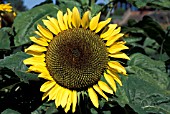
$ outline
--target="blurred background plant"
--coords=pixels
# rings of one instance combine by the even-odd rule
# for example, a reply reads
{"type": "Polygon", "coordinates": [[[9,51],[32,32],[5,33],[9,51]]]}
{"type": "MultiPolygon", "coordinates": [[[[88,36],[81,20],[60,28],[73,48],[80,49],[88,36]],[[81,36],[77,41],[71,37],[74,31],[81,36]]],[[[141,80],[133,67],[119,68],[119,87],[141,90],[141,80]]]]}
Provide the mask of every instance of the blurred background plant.
{"type": "Polygon", "coordinates": [[[125,34],[124,39],[131,50],[125,51],[131,59],[130,61],[120,60],[124,65],[128,72],[128,77],[122,77],[123,83],[123,88],[118,85],[118,90],[114,96],[109,96],[109,102],[105,102],[105,99],[100,98],[100,109],[95,109],[88,99],[81,101],[77,109],[76,113],[80,114],[89,113],[98,114],[96,113],[109,114],[113,113],[128,114],[150,114],[148,113],[157,114],[170,114],[170,60],[170,0],[144,0],[146,1],[138,0],[72,0],[46,0],[40,4],[36,4],[33,8],[29,9],[25,6],[23,0],[0,0],[1,4],[11,3],[12,9],[13,13],[0,11],[4,14],[1,15],[0,44],[0,111],[3,114],[11,114],[9,113],[18,114],[40,114],[65,113],[61,108],[56,109],[56,108],[53,102],[41,101],[42,93],[38,91],[43,81],[37,78],[37,74],[29,73],[25,72],[27,68],[21,61],[29,56],[22,52],[27,46],[31,44],[29,37],[33,35],[37,24],[42,22],[40,21],[48,15],[56,17],[56,14],[59,9],[65,12],[67,7],[71,9],[75,6],[79,9],[80,12],[84,12],[87,10],[91,10],[93,16],[100,12],[101,12],[101,21],[111,16],[112,20],[112,23],[116,23],[122,27],[122,32],[125,34]],[[17,17],[13,14],[16,11],[17,17]]]}

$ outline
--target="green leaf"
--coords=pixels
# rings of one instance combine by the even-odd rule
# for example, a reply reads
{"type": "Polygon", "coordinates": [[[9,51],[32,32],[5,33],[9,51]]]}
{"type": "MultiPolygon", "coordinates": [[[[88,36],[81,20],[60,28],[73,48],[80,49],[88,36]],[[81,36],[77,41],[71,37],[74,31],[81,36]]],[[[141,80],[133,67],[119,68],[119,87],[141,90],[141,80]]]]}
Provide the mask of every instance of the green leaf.
{"type": "Polygon", "coordinates": [[[47,109],[45,114],[49,114],[58,113],[59,112],[57,108],[56,107],[55,103],[52,103],[52,106],[51,106],[47,109]]]}
{"type": "Polygon", "coordinates": [[[155,58],[154,56],[157,54],[158,54],[158,50],[160,47],[160,46],[155,40],[148,37],[147,37],[144,42],[143,45],[144,49],[146,54],[154,57],[155,58]]]}
{"type": "Polygon", "coordinates": [[[164,9],[170,9],[170,1],[168,0],[126,0],[129,2],[133,4],[139,8],[143,7],[148,6],[155,8],[164,9]]]}
{"type": "Polygon", "coordinates": [[[153,46],[153,45],[155,42],[155,40],[150,38],[146,38],[143,45],[145,47],[149,46],[153,46]]]}
{"type": "MultiPolygon", "coordinates": [[[[138,33],[145,34],[144,30],[138,27],[122,27],[122,32],[125,33],[125,32],[130,33],[137,33],[140,34],[138,33]]],[[[135,26],[135,25],[134,24],[134,26],[135,26]]]]}
{"type": "Polygon", "coordinates": [[[85,6],[89,5],[89,2],[91,1],[87,0],[80,0],[82,5],[85,6]]]}
{"type": "Polygon", "coordinates": [[[130,57],[131,59],[128,63],[127,72],[128,70],[128,75],[127,77],[123,76],[121,76],[123,85],[121,88],[119,85],[116,94],[117,98],[118,97],[116,100],[119,104],[119,105],[123,107],[127,104],[135,111],[140,114],[153,113],[160,113],[164,114],[166,113],[170,113],[170,92],[167,88],[169,83],[168,79],[168,75],[166,72],[165,66],[164,62],[160,61],[153,60],[150,58],[142,54],[136,53],[138,54],[134,54],[130,57]]]}
{"type": "Polygon", "coordinates": [[[157,41],[157,43],[161,45],[162,44],[165,37],[165,32],[159,24],[158,22],[154,21],[151,17],[147,16],[145,16],[142,21],[138,22],[136,25],[136,26],[141,28],[146,32],[149,37],[157,41]]]}
{"type": "Polygon", "coordinates": [[[134,54],[130,57],[131,59],[132,60],[128,61],[128,65],[127,69],[129,73],[131,73],[135,74],[140,78],[155,85],[156,86],[157,86],[163,89],[166,89],[169,83],[168,78],[168,74],[166,73],[165,64],[164,62],[160,61],[153,60],[150,58],[142,54],[138,53],[135,54],[134,54]]]}
{"type": "Polygon", "coordinates": [[[30,41],[29,37],[35,35],[34,30],[35,32],[37,24],[42,23],[42,19],[46,18],[48,15],[51,16],[56,17],[57,11],[58,11],[58,7],[56,5],[52,4],[44,4],[46,5],[39,6],[34,8],[30,10],[25,12],[19,13],[15,19],[14,24],[15,32],[17,33],[14,40],[15,46],[19,46],[30,42],[30,41]]]}
{"type": "Polygon", "coordinates": [[[46,112],[44,114],[51,114],[55,113],[53,114],[58,113],[58,109],[57,109],[55,104],[52,100],[52,102],[45,102],[35,110],[32,112],[30,113],[33,114],[43,114],[41,112],[46,112]]]}
{"type": "Polygon", "coordinates": [[[4,110],[1,114],[22,114],[14,110],[10,109],[8,109],[4,110]]]}
{"type": "Polygon", "coordinates": [[[98,114],[98,112],[93,108],[90,109],[90,110],[92,114],[98,114]]]}
{"type": "Polygon", "coordinates": [[[166,51],[167,54],[170,58],[170,44],[169,46],[170,42],[170,29],[168,27],[167,29],[167,33],[165,39],[163,43],[163,47],[166,51]]]}
{"type": "Polygon", "coordinates": [[[134,43],[142,40],[142,38],[140,37],[127,37],[123,39],[127,42],[125,43],[129,44],[134,43]]]}
{"type": "Polygon", "coordinates": [[[96,15],[101,11],[102,7],[102,6],[96,4],[92,4],[91,7],[91,15],[92,17],[96,15]]]}
{"type": "Polygon", "coordinates": [[[80,6],[81,8],[81,4],[75,0],[58,0],[59,4],[59,9],[63,11],[64,12],[68,11],[67,10],[68,7],[71,11],[74,7],[77,7],[81,13],[80,6]]]}
{"type": "Polygon", "coordinates": [[[147,2],[146,0],[137,0],[135,3],[135,4],[138,8],[146,6],[147,2]]]}
{"type": "MultiPolygon", "coordinates": [[[[116,96],[118,96],[118,99],[114,99],[117,101],[118,101],[118,102],[121,107],[125,107],[126,104],[129,104],[130,101],[129,100],[127,94],[125,90],[124,85],[122,86],[124,87],[121,87],[118,85],[116,93],[116,96]]],[[[127,78],[125,77],[121,79],[122,81],[122,82],[126,82],[127,80],[127,78]]],[[[123,84],[124,84],[125,83],[123,83],[123,84]]]]}
{"type": "Polygon", "coordinates": [[[161,9],[166,9],[166,10],[170,9],[170,1],[168,0],[157,0],[159,1],[153,0],[152,2],[148,3],[149,6],[161,9]]]}
{"type": "Polygon", "coordinates": [[[26,73],[27,68],[26,65],[23,64],[23,60],[31,56],[26,54],[27,53],[21,52],[17,52],[19,53],[16,53],[6,57],[5,58],[0,60],[0,67],[5,68],[7,68],[13,71],[20,79],[20,80],[25,82],[28,83],[28,80],[38,80],[38,78],[36,74],[28,73],[26,73]]]}
{"type": "Polygon", "coordinates": [[[0,30],[0,49],[10,49],[10,37],[6,31],[5,32],[3,28],[1,29],[0,30]]]}
{"type": "Polygon", "coordinates": [[[111,111],[103,111],[103,114],[111,114],[111,111]]]}
{"type": "Polygon", "coordinates": [[[142,28],[144,30],[148,37],[150,37],[150,38],[155,40],[163,49],[165,52],[166,50],[167,55],[170,56],[170,47],[169,49],[170,37],[169,32],[167,32],[167,35],[165,32],[161,26],[160,26],[158,22],[154,21],[151,17],[147,16],[145,16],[142,21],[139,22],[134,26],[142,28]]]}
{"type": "Polygon", "coordinates": [[[170,94],[168,94],[162,89],[158,88],[150,83],[143,80],[139,78],[135,75],[129,75],[129,78],[126,83],[128,85],[124,85],[126,86],[126,92],[129,99],[130,103],[129,103],[132,108],[137,112],[140,113],[146,111],[144,112],[151,113],[161,113],[165,114],[166,113],[170,113],[170,106],[169,108],[170,102],[170,94]]]}

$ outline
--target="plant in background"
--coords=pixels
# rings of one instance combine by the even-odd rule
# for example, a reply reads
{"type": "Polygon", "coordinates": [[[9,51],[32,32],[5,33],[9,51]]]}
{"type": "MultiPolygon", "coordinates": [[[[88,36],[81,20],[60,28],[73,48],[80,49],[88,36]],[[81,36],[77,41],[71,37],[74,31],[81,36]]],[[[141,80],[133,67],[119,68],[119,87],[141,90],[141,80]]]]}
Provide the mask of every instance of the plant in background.
{"type": "Polygon", "coordinates": [[[11,7],[10,3],[6,4],[0,4],[0,28],[1,28],[9,23],[9,21],[12,22],[10,21],[14,21],[13,20],[16,15],[16,14],[13,10],[12,5],[11,7]],[[9,14],[12,13],[12,15],[9,14]],[[5,23],[4,24],[4,25],[1,24],[5,23]]]}
{"type": "Polygon", "coordinates": [[[6,4],[0,4],[0,11],[5,12],[12,12],[12,5],[11,7],[10,3],[6,4]]]}

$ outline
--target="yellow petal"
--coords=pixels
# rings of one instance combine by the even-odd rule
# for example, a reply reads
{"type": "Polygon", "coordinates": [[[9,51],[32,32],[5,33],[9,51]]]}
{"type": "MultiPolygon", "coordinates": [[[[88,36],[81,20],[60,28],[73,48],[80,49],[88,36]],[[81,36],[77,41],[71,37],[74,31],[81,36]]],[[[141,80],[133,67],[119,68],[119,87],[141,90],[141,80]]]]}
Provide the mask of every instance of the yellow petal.
{"type": "Polygon", "coordinates": [[[53,34],[57,35],[58,33],[58,32],[53,23],[49,20],[43,20],[45,19],[42,20],[44,24],[53,34]]]}
{"type": "Polygon", "coordinates": [[[53,79],[50,75],[49,73],[44,73],[44,72],[38,75],[39,78],[43,78],[47,80],[53,80],[53,79]]]}
{"type": "Polygon", "coordinates": [[[124,74],[125,76],[126,74],[126,70],[125,69],[119,62],[115,61],[111,61],[107,63],[109,64],[108,65],[112,68],[119,72],[120,73],[124,74]]]}
{"type": "Polygon", "coordinates": [[[72,113],[74,113],[76,109],[77,99],[77,91],[73,90],[72,95],[72,113]]]}
{"type": "Polygon", "coordinates": [[[36,65],[34,66],[38,65],[42,66],[46,66],[46,65],[45,61],[44,63],[45,59],[44,57],[30,57],[30,58],[23,60],[23,63],[27,65],[36,65]]]}
{"type": "Polygon", "coordinates": [[[107,69],[107,73],[108,73],[113,77],[115,81],[117,81],[120,86],[122,86],[122,83],[119,76],[117,76],[119,75],[109,69],[107,69]]]}
{"type": "Polygon", "coordinates": [[[42,92],[46,92],[50,90],[51,88],[55,86],[56,82],[54,81],[48,81],[46,82],[41,86],[40,91],[42,92]]]}
{"type": "Polygon", "coordinates": [[[114,91],[115,93],[117,89],[116,87],[116,84],[113,78],[111,78],[113,77],[108,74],[104,73],[104,76],[106,80],[110,85],[114,91]]]}
{"type": "Polygon", "coordinates": [[[83,16],[81,22],[82,27],[86,29],[88,28],[90,20],[89,17],[90,11],[86,11],[83,16]]]}
{"type": "Polygon", "coordinates": [[[48,101],[53,100],[57,97],[56,96],[58,93],[59,88],[60,88],[58,84],[54,84],[56,85],[49,91],[49,97],[48,101]]]}
{"type": "Polygon", "coordinates": [[[64,110],[66,114],[70,109],[70,108],[72,101],[72,95],[71,97],[72,92],[70,90],[68,97],[67,103],[65,109],[64,110]]]}
{"type": "Polygon", "coordinates": [[[47,19],[49,19],[49,22],[50,20],[57,32],[57,34],[62,31],[60,30],[59,25],[57,19],[56,19],[52,17],[47,16],[47,19]]]}
{"type": "Polygon", "coordinates": [[[96,91],[108,101],[108,97],[104,94],[100,87],[96,84],[97,85],[93,85],[93,87],[95,90],[96,91]]]}
{"type": "Polygon", "coordinates": [[[109,54],[108,56],[116,58],[120,58],[130,60],[130,59],[126,54],[121,52],[116,52],[118,53],[109,54]]]}
{"type": "Polygon", "coordinates": [[[41,37],[45,37],[38,31],[35,31],[36,34],[41,37]]]}
{"type": "Polygon", "coordinates": [[[98,25],[98,23],[100,16],[101,12],[98,13],[98,14],[91,19],[89,26],[90,30],[92,30],[92,31],[96,29],[98,25]]]}
{"type": "Polygon", "coordinates": [[[125,49],[130,49],[128,47],[122,44],[114,44],[116,45],[112,45],[109,49],[108,47],[108,52],[112,54],[115,53],[116,53],[125,49]]]}
{"type": "Polygon", "coordinates": [[[114,30],[117,26],[117,24],[112,24],[108,25],[109,29],[105,32],[100,35],[100,38],[104,38],[112,34],[114,30]]]}
{"type": "Polygon", "coordinates": [[[47,40],[46,42],[43,38],[30,37],[31,41],[32,41],[38,44],[39,45],[44,46],[48,46],[47,40]]]}
{"type": "Polygon", "coordinates": [[[60,27],[61,30],[66,30],[66,27],[64,23],[63,16],[63,12],[59,10],[57,14],[58,23],[60,27]]]}
{"type": "Polygon", "coordinates": [[[33,56],[38,57],[45,57],[45,54],[41,52],[35,52],[30,50],[29,49],[26,53],[33,56]]]}
{"type": "Polygon", "coordinates": [[[68,18],[68,22],[69,28],[72,28],[72,22],[71,24],[72,20],[72,11],[71,13],[70,9],[67,8],[68,18]]]}
{"type": "Polygon", "coordinates": [[[64,23],[67,30],[68,28],[68,17],[67,13],[65,13],[63,19],[64,19],[64,23]]]}
{"type": "Polygon", "coordinates": [[[42,97],[42,101],[48,96],[49,92],[50,91],[48,91],[44,93],[42,97]]]}
{"type": "Polygon", "coordinates": [[[111,20],[111,18],[108,18],[107,20],[99,22],[99,23],[96,29],[95,33],[97,33],[108,24],[111,20]]]}
{"type": "Polygon", "coordinates": [[[17,13],[16,15],[16,12],[13,12],[13,16],[16,17],[17,13]]]}
{"type": "Polygon", "coordinates": [[[40,46],[35,44],[32,45],[26,49],[25,50],[26,54],[27,52],[28,51],[41,52],[47,51],[47,48],[45,47],[40,46]]]}
{"type": "Polygon", "coordinates": [[[70,91],[71,90],[65,89],[62,100],[61,101],[61,105],[63,109],[65,106],[66,106],[69,95],[70,91]]]}
{"type": "Polygon", "coordinates": [[[99,107],[98,97],[96,93],[93,89],[92,87],[90,88],[88,88],[88,93],[91,100],[94,106],[97,108],[99,107]]]}
{"type": "Polygon", "coordinates": [[[121,27],[116,28],[118,29],[113,30],[111,34],[104,38],[104,40],[108,40],[113,38],[110,37],[113,37],[119,33],[120,33],[121,29],[121,27]]]}
{"type": "Polygon", "coordinates": [[[75,6],[72,11],[73,12],[72,15],[72,23],[75,28],[79,28],[81,23],[81,20],[79,12],[77,8],[75,6]]]}
{"type": "Polygon", "coordinates": [[[53,39],[53,34],[47,29],[38,24],[37,27],[37,28],[42,35],[51,40],[53,39]]]}
{"type": "Polygon", "coordinates": [[[57,109],[59,105],[60,107],[61,103],[61,100],[64,98],[62,98],[64,93],[64,89],[65,90],[62,86],[59,92],[57,93],[60,93],[56,95],[56,97],[55,102],[57,109]]]}
{"type": "Polygon", "coordinates": [[[124,35],[125,34],[119,33],[121,34],[118,34],[109,38],[106,43],[106,46],[111,46],[114,42],[115,44],[115,40],[116,41],[124,35]]]}
{"type": "Polygon", "coordinates": [[[108,93],[113,94],[113,92],[111,88],[104,82],[99,80],[98,83],[99,87],[104,91],[108,93]]]}
{"type": "Polygon", "coordinates": [[[28,68],[28,72],[35,71],[33,72],[42,73],[43,72],[48,73],[48,71],[46,67],[45,66],[37,65],[33,65],[35,66],[31,66],[28,68]]]}
{"type": "Polygon", "coordinates": [[[114,45],[122,44],[122,45],[126,44],[126,41],[118,41],[120,42],[115,42],[114,45]]]}

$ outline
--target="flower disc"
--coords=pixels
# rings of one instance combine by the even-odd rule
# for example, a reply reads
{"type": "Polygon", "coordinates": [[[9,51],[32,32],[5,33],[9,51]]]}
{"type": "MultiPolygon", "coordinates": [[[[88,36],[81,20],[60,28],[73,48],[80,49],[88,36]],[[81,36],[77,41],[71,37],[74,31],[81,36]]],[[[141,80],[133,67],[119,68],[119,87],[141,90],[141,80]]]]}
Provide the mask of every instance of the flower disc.
{"type": "Polygon", "coordinates": [[[67,30],[66,30],[62,32],[53,39],[50,43],[47,50],[46,57],[47,69],[49,70],[50,74],[58,84],[67,88],[72,89],[77,89],[75,90],[86,88],[95,84],[100,80],[101,76],[101,75],[106,67],[108,61],[108,57],[106,47],[104,43],[102,41],[99,36],[89,30],[86,30],[82,28],[75,28],[67,30]]]}

